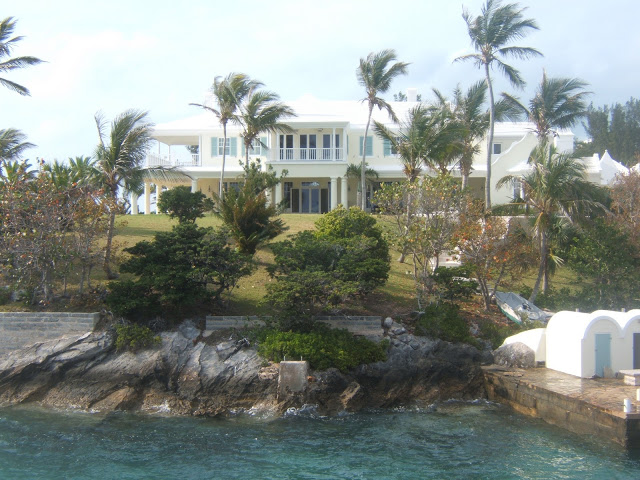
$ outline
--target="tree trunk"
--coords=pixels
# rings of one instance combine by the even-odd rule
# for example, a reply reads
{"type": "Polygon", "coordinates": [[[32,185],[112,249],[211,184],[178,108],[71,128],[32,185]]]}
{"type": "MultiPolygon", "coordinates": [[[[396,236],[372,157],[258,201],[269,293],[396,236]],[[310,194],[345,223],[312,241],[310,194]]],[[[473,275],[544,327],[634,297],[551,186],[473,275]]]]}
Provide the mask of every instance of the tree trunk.
{"type": "Polygon", "coordinates": [[[366,155],[367,137],[371,119],[373,108],[373,104],[369,102],[369,112],[363,140],[363,154],[361,168],[361,207],[363,211],[366,211],[366,155]]]}
{"type": "MultiPolygon", "coordinates": [[[[115,204],[111,205],[109,215],[109,222],[107,232],[107,237],[104,256],[103,269],[106,273],[107,279],[114,279],[118,276],[112,271],[110,267],[112,251],[112,243],[115,227],[115,217],[116,215],[115,204]]],[[[111,200],[115,202],[115,198],[111,200]]]]}
{"type": "Polygon", "coordinates": [[[539,269],[537,278],[530,297],[528,302],[534,303],[538,294],[540,287],[541,282],[544,276],[546,268],[546,264],[548,253],[548,248],[547,237],[546,232],[541,232],[540,249],[541,250],[540,255],[541,255],[539,269]]]}
{"type": "Polygon", "coordinates": [[[223,124],[223,133],[224,137],[223,150],[222,162],[220,179],[219,192],[219,197],[222,202],[224,191],[224,178],[226,158],[227,134],[227,125],[225,121],[223,124]]]}
{"type": "Polygon", "coordinates": [[[495,109],[493,89],[490,76],[489,65],[485,63],[485,71],[490,100],[489,111],[490,116],[489,121],[490,121],[489,130],[487,141],[487,168],[485,186],[485,212],[491,211],[491,171],[492,155],[494,132],[495,109]]]}

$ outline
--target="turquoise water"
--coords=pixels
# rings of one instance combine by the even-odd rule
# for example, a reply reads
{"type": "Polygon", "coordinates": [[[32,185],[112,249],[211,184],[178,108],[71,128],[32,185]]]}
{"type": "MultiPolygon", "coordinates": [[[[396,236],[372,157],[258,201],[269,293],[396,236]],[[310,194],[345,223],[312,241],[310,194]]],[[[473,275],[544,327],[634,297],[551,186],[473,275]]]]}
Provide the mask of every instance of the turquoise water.
{"type": "Polygon", "coordinates": [[[322,418],[307,412],[275,418],[240,415],[225,419],[173,418],[124,414],[101,415],[82,413],[64,413],[22,408],[0,409],[0,479],[387,479],[512,479],[614,479],[640,478],[640,457],[595,439],[582,438],[513,413],[501,406],[484,403],[447,403],[426,411],[390,411],[322,418]]]}

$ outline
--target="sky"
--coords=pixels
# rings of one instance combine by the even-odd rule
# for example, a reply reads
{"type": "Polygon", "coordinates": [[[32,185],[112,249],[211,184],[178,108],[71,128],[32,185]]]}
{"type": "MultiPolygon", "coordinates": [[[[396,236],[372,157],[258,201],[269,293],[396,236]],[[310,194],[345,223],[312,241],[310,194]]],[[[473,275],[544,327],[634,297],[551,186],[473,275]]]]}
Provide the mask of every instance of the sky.
{"type": "MultiPolygon", "coordinates": [[[[100,111],[108,120],[130,108],[148,111],[150,120],[159,124],[202,113],[189,102],[201,103],[214,78],[241,71],[259,80],[286,101],[309,95],[328,100],[361,100],[365,95],[355,76],[360,57],[387,48],[395,49],[399,60],[411,63],[408,75],[395,80],[386,98],[392,101],[394,93],[415,87],[426,101],[433,98],[432,87],[450,95],[458,83],[465,89],[484,75],[471,63],[452,63],[456,57],[473,52],[462,15],[463,5],[472,15],[479,15],[483,0],[321,0],[220,1],[207,0],[108,0],[24,0],[5,4],[1,17],[13,16],[17,21],[15,34],[25,36],[12,52],[12,56],[31,55],[47,62],[3,75],[29,88],[31,97],[24,97],[0,87],[0,128],[18,128],[37,146],[27,151],[26,157],[63,160],[81,155],[92,155],[98,140],[94,117],[100,111]]],[[[536,48],[545,55],[541,58],[509,61],[528,83],[524,90],[515,90],[494,71],[496,92],[507,91],[525,101],[532,97],[545,68],[549,76],[581,78],[589,83],[595,107],[640,98],[640,29],[636,26],[640,11],[639,0],[522,0],[526,16],[535,19],[540,27],[516,44],[536,48]]]]}

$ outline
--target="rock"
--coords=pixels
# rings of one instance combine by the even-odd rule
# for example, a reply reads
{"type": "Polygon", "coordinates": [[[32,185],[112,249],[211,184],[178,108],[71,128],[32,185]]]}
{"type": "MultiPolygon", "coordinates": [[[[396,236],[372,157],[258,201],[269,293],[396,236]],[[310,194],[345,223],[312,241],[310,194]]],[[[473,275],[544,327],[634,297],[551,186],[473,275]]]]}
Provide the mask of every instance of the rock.
{"type": "Polygon", "coordinates": [[[510,344],[501,346],[493,352],[494,362],[495,364],[514,368],[531,368],[535,367],[535,352],[528,346],[520,342],[516,342],[510,344]]]}
{"type": "Polygon", "coordinates": [[[391,317],[387,317],[383,320],[383,324],[382,325],[384,329],[390,329],[393,324],[394,323],[392,318],[391,317]]]}
{"type": "Polygon", "coordinates": [[[40,405],[64,409],[72,408],[105,412],[120,410],[169,413],[183,415],[217,415],[244,410],[283,413],[289,408],[300,408],[304,405],[315,405],[319,414],[334,414],[344,410],[355,411],[367,408],[382,408],[417,405],[426,406],[438,400],[457,399],[472,399],[484,397],[483,377],[480,365],[484,355],[471,346],[454,344],[408,334],[403,328],[399,328],[399,336],[392,336],[386,361],[360,366],[346,373],[333,369],[308,373],[313,379],[302,392],[277,398],[278,366],[273,364],[265,367],[255,348],[244,341],[225,341],[213,346],[201,341],[200,332],[192,325],[185,325],[174,332],[162,333],[160,347],[135,353],[115,351],[112,335],[106,331],[40,343],[0,358],[0,406],[36,402],[40,405]]]}

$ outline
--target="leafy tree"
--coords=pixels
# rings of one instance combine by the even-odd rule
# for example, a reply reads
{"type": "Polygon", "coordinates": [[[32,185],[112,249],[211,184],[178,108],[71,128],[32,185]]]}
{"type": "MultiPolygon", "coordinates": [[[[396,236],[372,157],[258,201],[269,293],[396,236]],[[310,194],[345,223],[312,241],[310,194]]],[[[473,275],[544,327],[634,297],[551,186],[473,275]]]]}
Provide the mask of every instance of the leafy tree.
{"type": "Polygon", "coordinates": [[[632,98],[624,104],[618,103],[595,108],[592,103],[587,110],[586,120],[583,124],[590,141],[579,143],[576,149],[576,155],[583,156],[590,156],[597,152],[602,156],[607,149],[612,157],[628,166],[632,166],[640,162],[640,100],[632,98]]]}
{"type": "MultiPolygon", "coordinates": [[[[293,109],[282,102],[279,101],[279,96],[275,93],[270,91],[258,90],[254,88],[249,93],[245,101],[242,105],[240,109],[239,121],[243,127],[243,131],[242,135],[245,148],[245,167],[249,168],[249,157],[250,153],[253,149],[254,142],[259,139],[260,134],[265,132],[274,133],[284,132],[285,133],[290,133],[294,131],[291,127],[282,121],[285,117],[292,117],[296,115],[293,109]]],[[[268,145],[262,145],[265,149],[268,145]]]]}
{"type": "Polygon", "coordinates": [[[612,200],[611,209],[614,214],[611,221],[617,226],[619,230],[626,233],[631,241],[640,252],[640,172],[631,170],[627,175],[618,176],[611,188],[610,193],[612,200]]]}
{"type": "Polygon", "coordinates": [[[253,162],[244,168],[244,181],[238,190],[232,189],[222,198],[213,195],[219,209],[215,213],[226,225],[235,241],[240,253],[254,254],[260,245],[275,237],[286,230],[284,223],[278,216],[278,206],[269,203],[266,194],[267,190],[278,184],[281,180],[270,169],[264,173],[259,162],[253,162]]]}
{"type": "Polygon", "coordinates": [[[489,131],[487,139],[487,168],[485,188],[485,210],[491,210],[491,160],[495,120],[495,104],[491,74],[491,69],[495,67],[504,74],[514,87],[522,87],[525,83],[517,69],[503,61],[508,57],[523,59],[542,55],[538,50],[528,47],[511,46],[510,43],[523,37],[531,30],[538,30],[535,20],[523,18],[523,14],[526,9],[521,9],[517,3],[503,5],[499,0],[487,0],[482,7],[480,16],[474,17],[465,9],[462,15],[467,25],[470,38],[476,53],[465,55],[458,57],[453,61],[473,61],[477,67],[483,69],[489,93],[489,131]]]}
{"type": "Polygon", "coordinates": [[[538,275],[529,301],[534,302],[544,277],[543,292],[547,292],[548,284],[546,273],[548,267],[549,239],[555,218],[559,215],[563,215],[573,222],[578,221],[595,208],[600,208],[598,187],[585,179],[585,165],[568,154],[558,154],[553,146],[543,142],[532,151],[529,161],[532,170],[523,175],[508,175],[499,180],[497,184],[498,189],[507,184],[522,186],[524,193],[523,202],[533,210],[535,216],[534,233],[538,241],[540,256],[538,275]]]}
{"type": "Polygon", "coordinates": [[[439,265],[439,256],[453,248],[452,240],[459,224],[459,216],[464,196],[458,183],[449,175],[441,175],[434,177],[424,177],[423,182],[406,182],[383,186],[376,196],[376,201],[382,213],[391,215],[396,219],[393,234],[398,246],[403,249],[411,256],[413,264],[413,275],[416,287],[418,305],[421,309],[430,302],[435,289],[432,273],[439,265]]]}
{"type": "Polygon", "coordinates": [[[214,204],[212,200],[208,198],[201,192],[191,192],[190,187],[184,186],[177,186],[162,193],[158,201],[158,207],[162,212],[169,213],[170,218],[178,218],[179,223],[195,223],[196,219],[204,217],[205,212],[213,210],[214,204]]]}
{"type": "Polygon", "coordinates": [[[572,269],[577,272],[584,285],[581,292],[577,295],[582,308],[618,310],[622,308],[630,309],[640,307],[640,253],[627,234],[615,224],[600,217],[584,228],[580,230],[572,242],[568,255],[568,262],[572,269]]]}
{"type": "Polygon", "coordinates": [[[109,219],[103,266],[108,278],[115,278],[111,268],[112,242],[115,229],[115,219],[117,211],[118,192],[122,188],[128,191],[139,190],[144,177],[143,164],[152,140],[151,136],[152,124],[148,121],[146,112],[134,110],[127,110],[116,117],[111,124],[110,133],[106,131],[107,125],[102,115],[96,114],[95,119],[99,136],[99,143],[95,151],[96,167],[99,173],[99,181],[103,186],[108,199],[109,219]]]}
{"type": "Polygon", "coordinates": [[[210,90],[214,97],[217,104],[217,108],[211,107],[206,105],[193,103],[189,105],[198,106],[214,114],[218,119],[223,128],[224,143],[221,172],[220,177],[220,185],[219,196],[223,198],[223,187],[226,158],[227,138],[227,126],[230,121],[234,123],[239,123],[238,112],[241,104],[254,89],[263,85],[260,81],[250,79],[246,74],[232,72],[223,79],[221,76],[216,77],[210,90]]]}
{"type": "Polygon", "coordinates": [[[529,122],[533,123],[535,127],[535,132],[541,142],[549,141],[549,137],[557,135],[556,129],[569,128],[575,125],[587,112],[587,105],[585,99],[590,93],[583,89],[589,84],[579,79],[573,78],[547,77],[546,71],[543,71],[543,77],[536,90],[535,96],[530,100],[528,107],[522,104],[516,97],[503,93],[504,99],[522,112],[529,122]]]}
{"type": "Polygon", "coordinates": [[[107,298],[107,303],[114,313],[136,321],[147,321],[162,313],[167,316],[182,315],[191,311],[201,305],[211,302],[221,302],[223,293],[232,291],[240,278],[251,273],[250,258],[237,252],[227,244],[227,237],[225,231],[199,227],[192,223],[181,223],[168,232],[157,232],[152,242],[144,241],[124,250],[132,256],[120,266],[122,272],[137,275],[135,281],[115,282],[110,283],[111,292],[107,298]]]}
{"type": "Polygon", "coordinates": [[[55,186],[48,174],[33,175],[28,162],[17,162],[12,165],[11,176],[3,174],[0,187],[0,272],[7,283],[18,289],[25,289],[30,295],[30,301],[35,302],[40,298],[46,303],[54,298],[53,286],[56,280],[65,279],[75,262],[86,266],[87,252],[96,249],[101,232],[99,223],[104,214],[97,206],[96,192],[87,186],[70,185],[65,188],[55,186]]]}
{"type": "MultiPolygon", "coordinates": [[[[33,56],[25,56],[10,58],[13,49],[17,43],[23,39],[22,35],[12,37],[16,23],[13,17],[7,17],[0,22],[0,73],[8,73],[28,66],[40,64],[43,61],[33,56]]],[[[30,95],[29,90],[25,87],[0,76],[0,84],[20,94],[26,96],[30,95]]]]}
{"type": "Polygon", "coordinates": [[[477,204],[473,203],[466,206],[461,217],[460,225],[454,236],[454,241],[462,264],[469,270],[472,277],[476,280],[483,298],[485,310],[489,310],[495,292],[508,276],[521,276],[531,265],[532,254],[529,240],[522,230],[502,217],[498,216],[485,216],[477,204]]]}
{"type": "MultiPolygon", "coordinates": [[[[397,58],[395,51],[388,49],[376,53],[372,52],[365,58],[361,58],[356,74],[359,84],[365,88],[366,96],[362,101],[368,104],[368,117],[363,140],[363,156],[361,164],[361,193],[366,192],[366,163],[367,137],[374,107],[386,110],[393,121],[398,120],[390,104],[377,95],[387,92],[391,88],[391,83],[395,77],[406,74],[408,63],[396,62],[397,58]]],[[[366,200],[365,195],[361,194],[360,205],[362,209],[366,211],[366,200]]]]}

